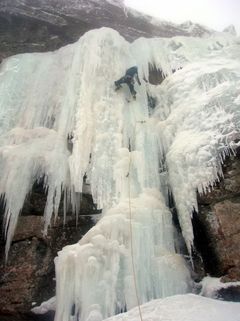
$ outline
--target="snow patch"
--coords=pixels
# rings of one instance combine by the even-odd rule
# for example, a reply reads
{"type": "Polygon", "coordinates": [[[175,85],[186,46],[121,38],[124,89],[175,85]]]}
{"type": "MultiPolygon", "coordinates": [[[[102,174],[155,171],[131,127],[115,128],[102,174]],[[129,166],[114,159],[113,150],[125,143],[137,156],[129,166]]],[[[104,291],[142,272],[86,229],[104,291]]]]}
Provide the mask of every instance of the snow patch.
{"type": "Polygon", "coordinates": [[[55,311],[56,307],[56,297],[53,297],[51,298],[47,301],[42,302],[42,304],[40,306],[32,308],[31,311],[36,314],[44,314],[48,312],[49,311],[55,311]]]}
{"type": "MultiPolygon", "coordinates": [[[[166,321],[204,321],[239,321],[240,317],[240,303],[224,302],[206,298],[191,294],[186,295],[181,295],[169,297],[161,300],[155,300],[141,306],[141,309],[143,320],[166,321]]],[[[117,320],[126,321],[124,320],[133,321],[139,321],[139,311],[137,307],[125,313],[106,319],[106,321],[119,321],[117,320]]]]}
{"type": "Polygon", "coordinates": [[[200,294],[206,297],[212,298],[216,298],[218,290],[225,289],[231,287],[240,286],[240,282],[231,282],[223,283],[220,278],[206,277],[200,282],[200,284],[202,287],[200,294]]]}

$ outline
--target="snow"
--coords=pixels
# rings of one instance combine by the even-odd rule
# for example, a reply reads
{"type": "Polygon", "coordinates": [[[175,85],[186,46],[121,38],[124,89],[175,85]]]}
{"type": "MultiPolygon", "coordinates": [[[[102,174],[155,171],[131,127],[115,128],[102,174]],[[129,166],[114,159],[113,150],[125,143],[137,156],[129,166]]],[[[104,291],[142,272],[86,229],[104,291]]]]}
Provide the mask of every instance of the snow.
{"type": "Polygon", "coordinates": [[[239,102],[240,82],[240,43],[239,38],[223,33],[204,39],[187,37],[139,39],[131,44],[126,41],[114,30],[104,28],[86,33],[78,42],[54,52],[18,55],[3,61],[0,71],[0,192],[6,202],[4,219],[7,238],[6,251],[7,255],[22,206],[35,181],[43,179],[48,196],[44,215],[45,233],[58,213],[61,197],[64,197],[65,210],[70,205],[78,214],[80,194],[83,188],[83,178],[86,172],[94,202],[103,210],[102,217],[93,229],[88,232],[79,243],[63,248],[55,259],[57,287],[56,306],[56,321],[68,321],[75,305],[75,317],[81,314],[81,320],[88,319],[91,307],[98,305],[97,316],[107,317],[135,306],[138,300],[143,303],[156,298],[190,292],[192,287],[188,265],[178,252],[171,213],[168,207],[168,192],[172,193],[175,200],[183,235],[190,254],[193,243],[193,235],[191,221],[192,210],[197,208],[196,192],[205,193],[222,174],[221,164],[228,153],[233,152],[236,145],[234,141],[239,138],[240,116],[239,102]],[[116,93],[113,85],[114,81],[122,76],[126,69],[138,65],[142,86],[135,85],[138,99],[128,104],[129,90],[125,87],[116,93]],[[148,78],[148,63],[163,71],[167,78],[157,87],[143,81],[143,77],[148,78]],[[157,99],[157,107],[150,112],[147,103],[147,93],[157,99]],[[72,149],[68,145],[68,136],[72,137],[72,149]]]}
{"type": "MultiPolygon", "coordinates": [[[[152,301],[142,306],[141,309],[143,320],[162,321],[227,321],[240,321],[240,303],[227,302],[219,301],[191,294],[186,295],[179,295],[152,301]]],[[[140,318],[138,308],[134,308],[126,313],[122,314],[106,319],[108,321],[122,321],[126,320],[131,321],[138,321],[140,318]]],[[[96,319],[91,320],[95,321],[96,319]]]]}
{"type": "Polygon", "coordinates": [[[32,312],[36,314],[44,314],[48,312],[49,311],[55,311],[56,307],[56,297],[53,297],[47,301],[43,302],[39,307],[35,307],[31,309],[32,312]]]}
{"type": "Polygon", "coordinates": [[[231,287],[236,287],[240,286],[240,282],[231,282],[223,283],[220,278],[216,278],[207,276],[208,277],[204,277],[200,283],[201,287],[201,291],[200,294],[206,297],[215,298],[217,297],[217,292],[222,289],[225,289],[231,287]]]}
{"type": "MultiPolygon", "coordinates": [[[[143,319],[143,320],[164,321],[203,321],[240,321],[240,303],[225,302],[187,293],[186,295],[178,295],[151,301],[141,306],[140,309],[143,319]]],[[[104,320],[107,321],[122,321],[126,320],[131,321],[136,321],[140,320],[139,312],[139,308],[134,308],[129,311],[104,320]]],[[[50,310],[55,310],[55,297],[50,300],[42,304],[41,307],[33,308],[32,311],[38,314],[43,314],[50,310]]],[[[92,305],[89,310],[89,314],[88,321],[102,321],[103,319],[98,305],[92,305]]]]}
{"type": "MultiPolygon", "coordinates": [[[[151,301],[141,306],[140,309],[143,319],[143,320],[166,321],[203,321],[201,320],[210,321],[240,321],[240,303],[225,302],[192,294],[186,294],[184,295],[177,295],[161,299],[151,301]]],[[[111,321],[125,320],[132,321],[139,320],[140,318],[138,308],[134,308],[126,312],[104,320],[111,321]]],[[[55,311],[55,297],[45,302],[39,307],[33,308],[32,312],[39,314],[43,314],[51,310],[55,311]]],[[[98,305],[92,305],[89,309],[88,321],[102,321],[103,319],[98,305]]]]}

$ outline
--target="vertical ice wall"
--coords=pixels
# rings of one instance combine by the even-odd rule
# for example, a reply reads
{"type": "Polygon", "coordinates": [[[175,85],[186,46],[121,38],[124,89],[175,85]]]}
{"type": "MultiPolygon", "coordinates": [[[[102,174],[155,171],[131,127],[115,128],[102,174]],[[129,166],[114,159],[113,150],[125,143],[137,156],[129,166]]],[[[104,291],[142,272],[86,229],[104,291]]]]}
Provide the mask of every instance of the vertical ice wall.
{"type": "Polygon", "coordinates": [[[189,292],[191,283],[189,273],[183,258],[175,253],[171,215],[165,204],[158,190],[148,189],[137,197],[131,199],[131,220],[130,222],[129,205],[127,198],[106,212],[104,216],[95,227],[88,232],[79,243],[65,247],[59,254],[55,261],[57,278],[57,300],[55,320],[69,320],[70,315],[85,321],[92,310],[97,310],[104,318],[126,310],[137,305],[139,299],[140,303],[149,301],[155,298],[189,292]],[[134,260],[135,276],[133,272],[132,256],[134,260]],[[134,277],[136,277],[137,289],[135,288],[134,277]],[[132,228],[132,237],[129,229],[132,228]],[[133,250],[131,252],[131,241],[133,250]]]}
{"type": "Polygon", "coordinates": [[[99,208],[103,208],[103,218],[79,243],[63,249],[56,260],[57,284],[57,321],[70,320],[71,313],[85,321],[92,309],[96,309],[105,317],[136,305],[136,293],[133,283],[133,269],[130,258],[134,258],[138,295],[141,302],[162,296],[186,292],[189,288],[189,273],[181,256],[175,253],[171,213],[167,207],[166,198],[168,190],[172,192],[178,209],[180,222],[189,252],[193,241],[191,221],[191,213],[196,204],[196,190],[204,190],[221,175],[221,157],[231,149],[239,131],[239,92],[240,86],[239,39],[224,35],[203,39],[178,37],[171,39],[139,39],[130,45],[115,31],[105,28],[86,33],[78,42],[52,53],[19,55],[4,61],[0,70],[0,122],[1,126],[0,149],[0,192],[5,198],[5,224],[7,235],[7,252],[25,198],[35,181],[43,178],[48,195],[44,216],[46,232],[52,216],[57,215],[61,195],[77,209],[79,205],[76,196],[82,189],[83,176],[86,172],[91,185],[93,197],[99,208]],[[125,87],[119,92],[114,92],[113,82],[122,76],[127,68],[138,65],[142,86],[136,85],[137,99],[128,104],[129,90],[125,87]],[[152,86],[142,80],[144,75],[147,80],[149,62],[169,77],[159,86],[152,86]],[[155,97],[157,104],[154,112],[148,109],[147,93],[155,97]],[[73,150],[69,151],[67,147],[67,134],[73,136],[73,150]]]}

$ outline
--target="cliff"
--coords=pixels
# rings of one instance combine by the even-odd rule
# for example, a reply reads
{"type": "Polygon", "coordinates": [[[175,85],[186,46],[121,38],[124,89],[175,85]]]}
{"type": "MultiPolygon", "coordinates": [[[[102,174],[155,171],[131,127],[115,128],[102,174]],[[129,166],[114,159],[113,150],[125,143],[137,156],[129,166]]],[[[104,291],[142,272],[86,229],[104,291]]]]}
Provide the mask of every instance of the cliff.
{"type": "Polygon", "coordinates": [[[125,7],[121,1],[93,0],[88,1],[78,0],[23,0],[19,1],[11,0],[2,0],[0,10],[0,59],[14,54],[26,52],[41,52],[58,49],[63,46],[76,41],[87,31],[101,27],[110,27],[116,30],[129,41],[135,40],[140,37],[170,37],[179,35],[186,36],[201,36],[212,33],[213,31],[201,25],[188,22],[178,25],[165,21],[157,20],[133,10],[125,7]]]}

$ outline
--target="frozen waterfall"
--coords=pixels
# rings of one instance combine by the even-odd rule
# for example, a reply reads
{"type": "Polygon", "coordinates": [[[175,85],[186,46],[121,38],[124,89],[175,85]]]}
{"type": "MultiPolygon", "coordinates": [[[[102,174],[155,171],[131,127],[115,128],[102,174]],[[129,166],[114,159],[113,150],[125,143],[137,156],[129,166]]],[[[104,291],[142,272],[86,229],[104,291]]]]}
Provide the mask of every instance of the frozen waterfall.
{"type": "Polygon", "coordinates": [[[184,238],[190,253],[193,242],[191,216],[193,208],[197,209],[196,193],[206,191],[221,175],[221,163],[227,153],[233,152],[239,138],[240,120],[240,39],[223,33],[205,39],[178,37],[167,39],[139,39],[131,44],[126,41],[114,30],[104,28],[87,33],[76,43],[54,52],[17,55],[5,60],[0,66],[0,192],[5,203],[4,221],[7,238],[6,253],[8,252],[20,212],[27,194],[31,191],[34,182],[43,179],[48,196],[44,215],[45,231],[57,215],[60,201],[63,196],[66,209],[70,205],[78,212],[79,205],[78,196],[82,191],[83,175],[87,175],[94,201],[103,211],[101,220],[76,244],[63,248],[55,260],[57,280],[57,300],[56,321],[88,320],[93,310],[103,318],[136,306],[138,298],[141,303],[157,298],[191,291],[191,282],[189,272],[183,257],[176,252],[171,212],[168,207],[167,197],[170,191],[175,201],[184,238]],[[128,103],[126,99],[129,95],[128,88],[114,92],[113,82],[124,74],[126,69],[134,65],[138,66],[142,86],[136,85],[137,99],[128,103]],[[143,80],[148,78],[150,64],[162,71],[166,78],[161,85],[155,86],[143,80]],[[156,100],[154,111],[148,108],[148,96],[156,100]],[[71,134],[73,146],[72,152],[67,147],[67,136],[71,134]],[[136,290],[134,283],[134,274],[136,278],[136,290]]]}

